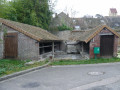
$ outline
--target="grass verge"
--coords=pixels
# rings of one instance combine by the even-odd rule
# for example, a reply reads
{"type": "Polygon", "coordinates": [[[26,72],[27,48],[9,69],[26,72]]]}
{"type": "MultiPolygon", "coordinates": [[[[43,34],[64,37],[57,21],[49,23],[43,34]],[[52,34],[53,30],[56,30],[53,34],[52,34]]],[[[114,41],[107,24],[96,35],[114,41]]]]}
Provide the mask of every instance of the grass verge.
{"type": "Polygon", "coordinates": [[[86,64],[94,64],[103,63],[107,63],[120,62],[120,59],[118,58],[112,58],[106,59],[100,58],[102,59],[98,59],[94,60],[96,59],[84,60],[64,60],[54,61],[50,64],[53,65],[73,65],[86,64]]]}
{"type": "Polygon", "coordinates": [[[13,60],[7,59],[3,59],[1,60],[0,61],[0,77],[6,75],[16,72],[28,69],[39,66],[46,64],[48,61],[47,60],[45,61],[38,62],[31,65],[25,65],[25,63],[31,61],[29,60],[25,61],[21,60],[13,60]]]}

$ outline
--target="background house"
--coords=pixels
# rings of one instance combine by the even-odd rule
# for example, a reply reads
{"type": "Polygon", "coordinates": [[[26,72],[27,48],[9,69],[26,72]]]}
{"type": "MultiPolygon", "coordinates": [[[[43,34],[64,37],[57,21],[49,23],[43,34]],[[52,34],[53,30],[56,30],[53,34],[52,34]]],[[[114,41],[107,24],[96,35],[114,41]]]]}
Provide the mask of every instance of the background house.
{"type": "Polygon", "coordinates": [[[73,20],[68,16],[70,15],[63,12],[62,12],[58,14],[56,13],[54,18],[52,19],[51,24],[50,26],[54,27],[61,26],[59,25],[65,24],[67,26],[71,27],[72,23],[71,21],[73,20]]]}
{"type": "Polygon", "coordinates": [[[99,25],[104,24],[105,24],[110,27],[114,29],[120,29],[120,16],[116,14],[118,13],[116,9],[117,8],[111,8],[109,12],[111,14],[108,16],[103,16],[99,14],[96,14],[96,17],[91,16],[87,15],[89,16],[85,16],[80,18],[71,17],[67,14],[63,12],[60,13],[55,15],[55,18],[54,16],[51,22],[50,28],[53,27],[55,27],[51,29],[55,31],[58,31],[56,30],[57,28],[57,27],[63,24],[67,25],[68,26],[73,28],[73,30],[88,30],[94,28],[99,25]]]}
{"type": "Polygon", "coordinates": [[[1,24],[1,28],[0,33],[1,41],[4,43],[0,43],[0,58],[16,58],[24,60],[26,59],[37,60],[44,58],[48,58],[51,54],[53,57],[54,51],[60,50],[60,39],[54,35],[38,27],[33,26],[21,23],[8,20],[4,19],[0,19],[1,24]]]}
{"type": "Polygon", "coordinates": [[[117,12],[116,8],[110,8],[109,15],[110,16],[117,16],[117,12]]]}

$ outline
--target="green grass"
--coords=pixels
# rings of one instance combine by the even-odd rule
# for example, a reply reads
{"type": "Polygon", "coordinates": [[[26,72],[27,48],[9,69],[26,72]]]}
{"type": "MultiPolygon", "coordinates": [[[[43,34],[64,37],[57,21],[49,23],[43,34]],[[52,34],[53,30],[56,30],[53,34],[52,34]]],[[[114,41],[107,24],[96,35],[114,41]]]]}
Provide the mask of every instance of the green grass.
{"type": "Polygon", "coordinates": [[[50,64],[53,65],[73,65],[86,64],[94,64],[103,63],[107,63],[120,62],[120,59],[118,58],[114,58],[106,59],[100,58],[102,59],[98,59],[94,60],[96,59],[84,60],[64,60],[54,61],[50,64]]]}
{"type": "MultiPolygon", "coordinates": [[[[0,77],[6,75],[16,72],[17,72],[28,69],[39,66],[46,64],[48,61],[48,60],[35,63],[31,65],[25,65],[25,63],[31,61],[29,60],[25,61],[21,60],[13,60],[7,59],[3,59],[1,60],[0,61],[0,77]]],[[[72,65],[87,64],[92,64],[103,63],[107,63],[120,62],[120,59],[118,58],[103,59],[101,58],[102,59],[98,59],[94,60],[96,59],[84,60],[64,60],[54,61],[49,65],[72,65]]]]}
{"type": "Polygon", "coordinates": [[[28,69],[39,66],[46,64],[48,61],[46,60],[47,61],[43,61],[36,63],[35,63],[31,65],[25,65],[25,63],[31,61],[29,60],[25,61],[21,60],[13,60],[7,59],[3,59],[1,60],[0,61],[0,77],[6,75],[16,72],[28,69]]]}

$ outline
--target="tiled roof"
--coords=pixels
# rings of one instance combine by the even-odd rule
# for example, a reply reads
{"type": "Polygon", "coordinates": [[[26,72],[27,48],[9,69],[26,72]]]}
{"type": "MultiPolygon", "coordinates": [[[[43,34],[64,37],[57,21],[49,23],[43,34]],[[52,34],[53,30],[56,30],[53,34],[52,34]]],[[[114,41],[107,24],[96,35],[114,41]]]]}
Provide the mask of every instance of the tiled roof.
{"type": "Polygon", "coordinates": [[[116,8],[110,8],[111,13],[117,13],[117,12],[116,8]]]}
{"type": "Polygon", "coordinates": [[[35,26],[30,25],[17,22],[4,19],[0,18],[0,22],[3,24],[5,24],[5,25],[10,27],[17,31],[18,31],[34,39],[38,41],[45,40],[50,40],[55,41],[56,40],[60,40],[58,37],[52,34],[47,31],[35,26]]]}
{"type": "Polygon", "coordinates": [[[114,34],[119,37],[120,37],[120,35],[118,33],[107,26],[105,25],[100,25],[96,27],[95,28],[88,31],[88,30],[83,33],[79,35],[77,36],[79,37],[74,38],[74,40],[83,41],[87,43],[88,42],[94,37],[101,31],[104,29],[102,28],[107,28],[109,30],[114,34]]]}
{"type": "Polygon", "coordinates": [[[87,30],[73,30],[72,32],[71,30],[71,35],[69,39],[69,40],[76,41],[76,40],[78,37],[83,35],[86,31],[87,30]]]}

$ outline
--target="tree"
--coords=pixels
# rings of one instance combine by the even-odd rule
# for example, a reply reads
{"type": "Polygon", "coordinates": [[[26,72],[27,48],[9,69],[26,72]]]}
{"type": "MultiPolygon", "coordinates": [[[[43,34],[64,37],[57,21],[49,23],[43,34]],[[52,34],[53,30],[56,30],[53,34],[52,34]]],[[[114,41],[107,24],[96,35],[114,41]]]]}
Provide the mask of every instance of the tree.
{"type": "Polygon", "coordinates": [[[6,4],[7,6],[6,0],[0,0],[0,17],[3,18],[5,14],[6,10],[6,4]]]}
{"type": "Polygon", "coordinates": [[[4,17],[0,16],[0,17],[8,19],[15,21],[18,21],[19,22],[28,24],[40,27],[44,29],[48,29],[48,27],[50,23],[52,15],[52,11],[51,9],[50,11],[49,0],[14,0],[10,1],[7,5],[7,3],[3,5],[5,6],[6,5],[7,7],[6,12],[1,11],[4,13],[4,17]]]}

